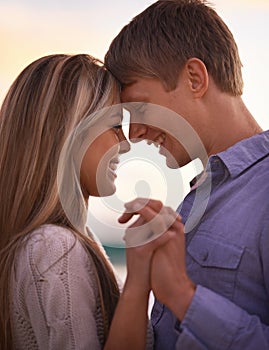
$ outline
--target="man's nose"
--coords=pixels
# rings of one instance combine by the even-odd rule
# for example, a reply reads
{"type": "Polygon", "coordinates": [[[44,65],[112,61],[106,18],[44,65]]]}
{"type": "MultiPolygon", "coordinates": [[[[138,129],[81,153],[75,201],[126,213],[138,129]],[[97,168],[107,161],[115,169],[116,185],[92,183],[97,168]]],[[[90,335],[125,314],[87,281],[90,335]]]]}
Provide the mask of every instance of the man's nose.
{"type": "Polygon", "coordinates": [[[119,152],[121,154],[127,153],[131,148],[130,144],[127,140],[122,130],[121,130],[119,134],[120,149],[119,152]]]}
{"type": "Polygon", "coordinates": [[[147,128],[145,124],[135,123],[130,123],[129,128],[129,138],[133,143],[138,142],[142,140],[142,139],[146,139],[146,136],[147,128]]]}

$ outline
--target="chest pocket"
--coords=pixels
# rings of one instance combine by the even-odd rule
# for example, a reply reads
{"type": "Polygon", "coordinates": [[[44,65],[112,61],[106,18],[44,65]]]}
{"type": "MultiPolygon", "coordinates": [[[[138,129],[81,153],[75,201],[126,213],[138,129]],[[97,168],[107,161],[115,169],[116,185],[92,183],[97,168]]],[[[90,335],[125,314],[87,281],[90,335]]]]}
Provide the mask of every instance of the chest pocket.
{"type": "Polygon", "coordinates": [[[229,243],[219,241],[217,236],[215,240],[199,233],[193,237],[187,247],[187,267],[188,273],[195,283],[203,285],[203,286],[213,290],[226,297],[232,299],[236,283],[236,278],[242,256],[244,249],[229,243]]]}

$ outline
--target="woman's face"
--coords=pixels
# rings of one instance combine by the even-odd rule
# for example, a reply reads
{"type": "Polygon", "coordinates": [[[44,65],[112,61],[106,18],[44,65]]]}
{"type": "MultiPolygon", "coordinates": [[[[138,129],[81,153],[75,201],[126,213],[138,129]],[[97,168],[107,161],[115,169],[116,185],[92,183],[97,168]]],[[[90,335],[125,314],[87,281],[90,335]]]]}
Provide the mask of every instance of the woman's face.
{"type": "Polygon", "coordinates": [[[107,196],[113,194],[116,189],[114,182],[116,178],[116,169],[119,162],[119,155],[127,152],[130,150],[130,146],[121,128],[121,121],[117,117],[113,122],[113,115],[112,118],[112,125],[95,138],[88,148],[83,158],[81,168],[80,176],[82,191],[86,200],[90,196],[107,196]]]}

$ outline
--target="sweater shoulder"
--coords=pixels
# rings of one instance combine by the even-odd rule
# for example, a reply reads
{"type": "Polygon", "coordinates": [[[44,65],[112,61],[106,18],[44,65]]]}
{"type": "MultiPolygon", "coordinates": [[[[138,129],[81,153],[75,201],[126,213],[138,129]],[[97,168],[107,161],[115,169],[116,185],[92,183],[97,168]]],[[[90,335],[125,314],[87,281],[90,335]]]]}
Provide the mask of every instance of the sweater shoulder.
{"type": "Polygon", "coordinates": [[[87,270],[87,274],[94,276],[95,266],[90,254],[87,251],[85,247],[70,229],[55,225],[44,225],[39,228],[31,232],[26,238],[16,259],[16,275],[22,277],[30,273],[35,278],[43,278],[47,275],[54,274],[58,275],[62,273],[65,273],[71,269],[71,273],[74,274],[81,272],[81,269],[87,270]]]}

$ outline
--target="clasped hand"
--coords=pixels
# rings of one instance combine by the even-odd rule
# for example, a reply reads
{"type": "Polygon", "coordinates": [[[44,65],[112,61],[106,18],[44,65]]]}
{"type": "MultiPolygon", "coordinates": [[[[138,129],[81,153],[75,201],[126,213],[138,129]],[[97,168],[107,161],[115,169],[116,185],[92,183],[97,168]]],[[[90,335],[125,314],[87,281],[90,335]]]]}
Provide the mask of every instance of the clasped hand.
{"type": "Polygon", "coordinates": [[[125,231],[127,275],[125,286],[130,292],[140,293],[142,297],[147,297],[151,289],[157,299],[171,309],[179,319],[183,318],[195,291],[195,286],[186,273],[185,254],[185,241],[184,226],[181,221],[181,216],[169,207],[164,206],[160,201],[142,198],[138,198],[126,204],[125,205],[125,211],[119,219],[119,223],[127,223],[133,216],[138,215],[137,220],[130,225],[125,231]]]}

